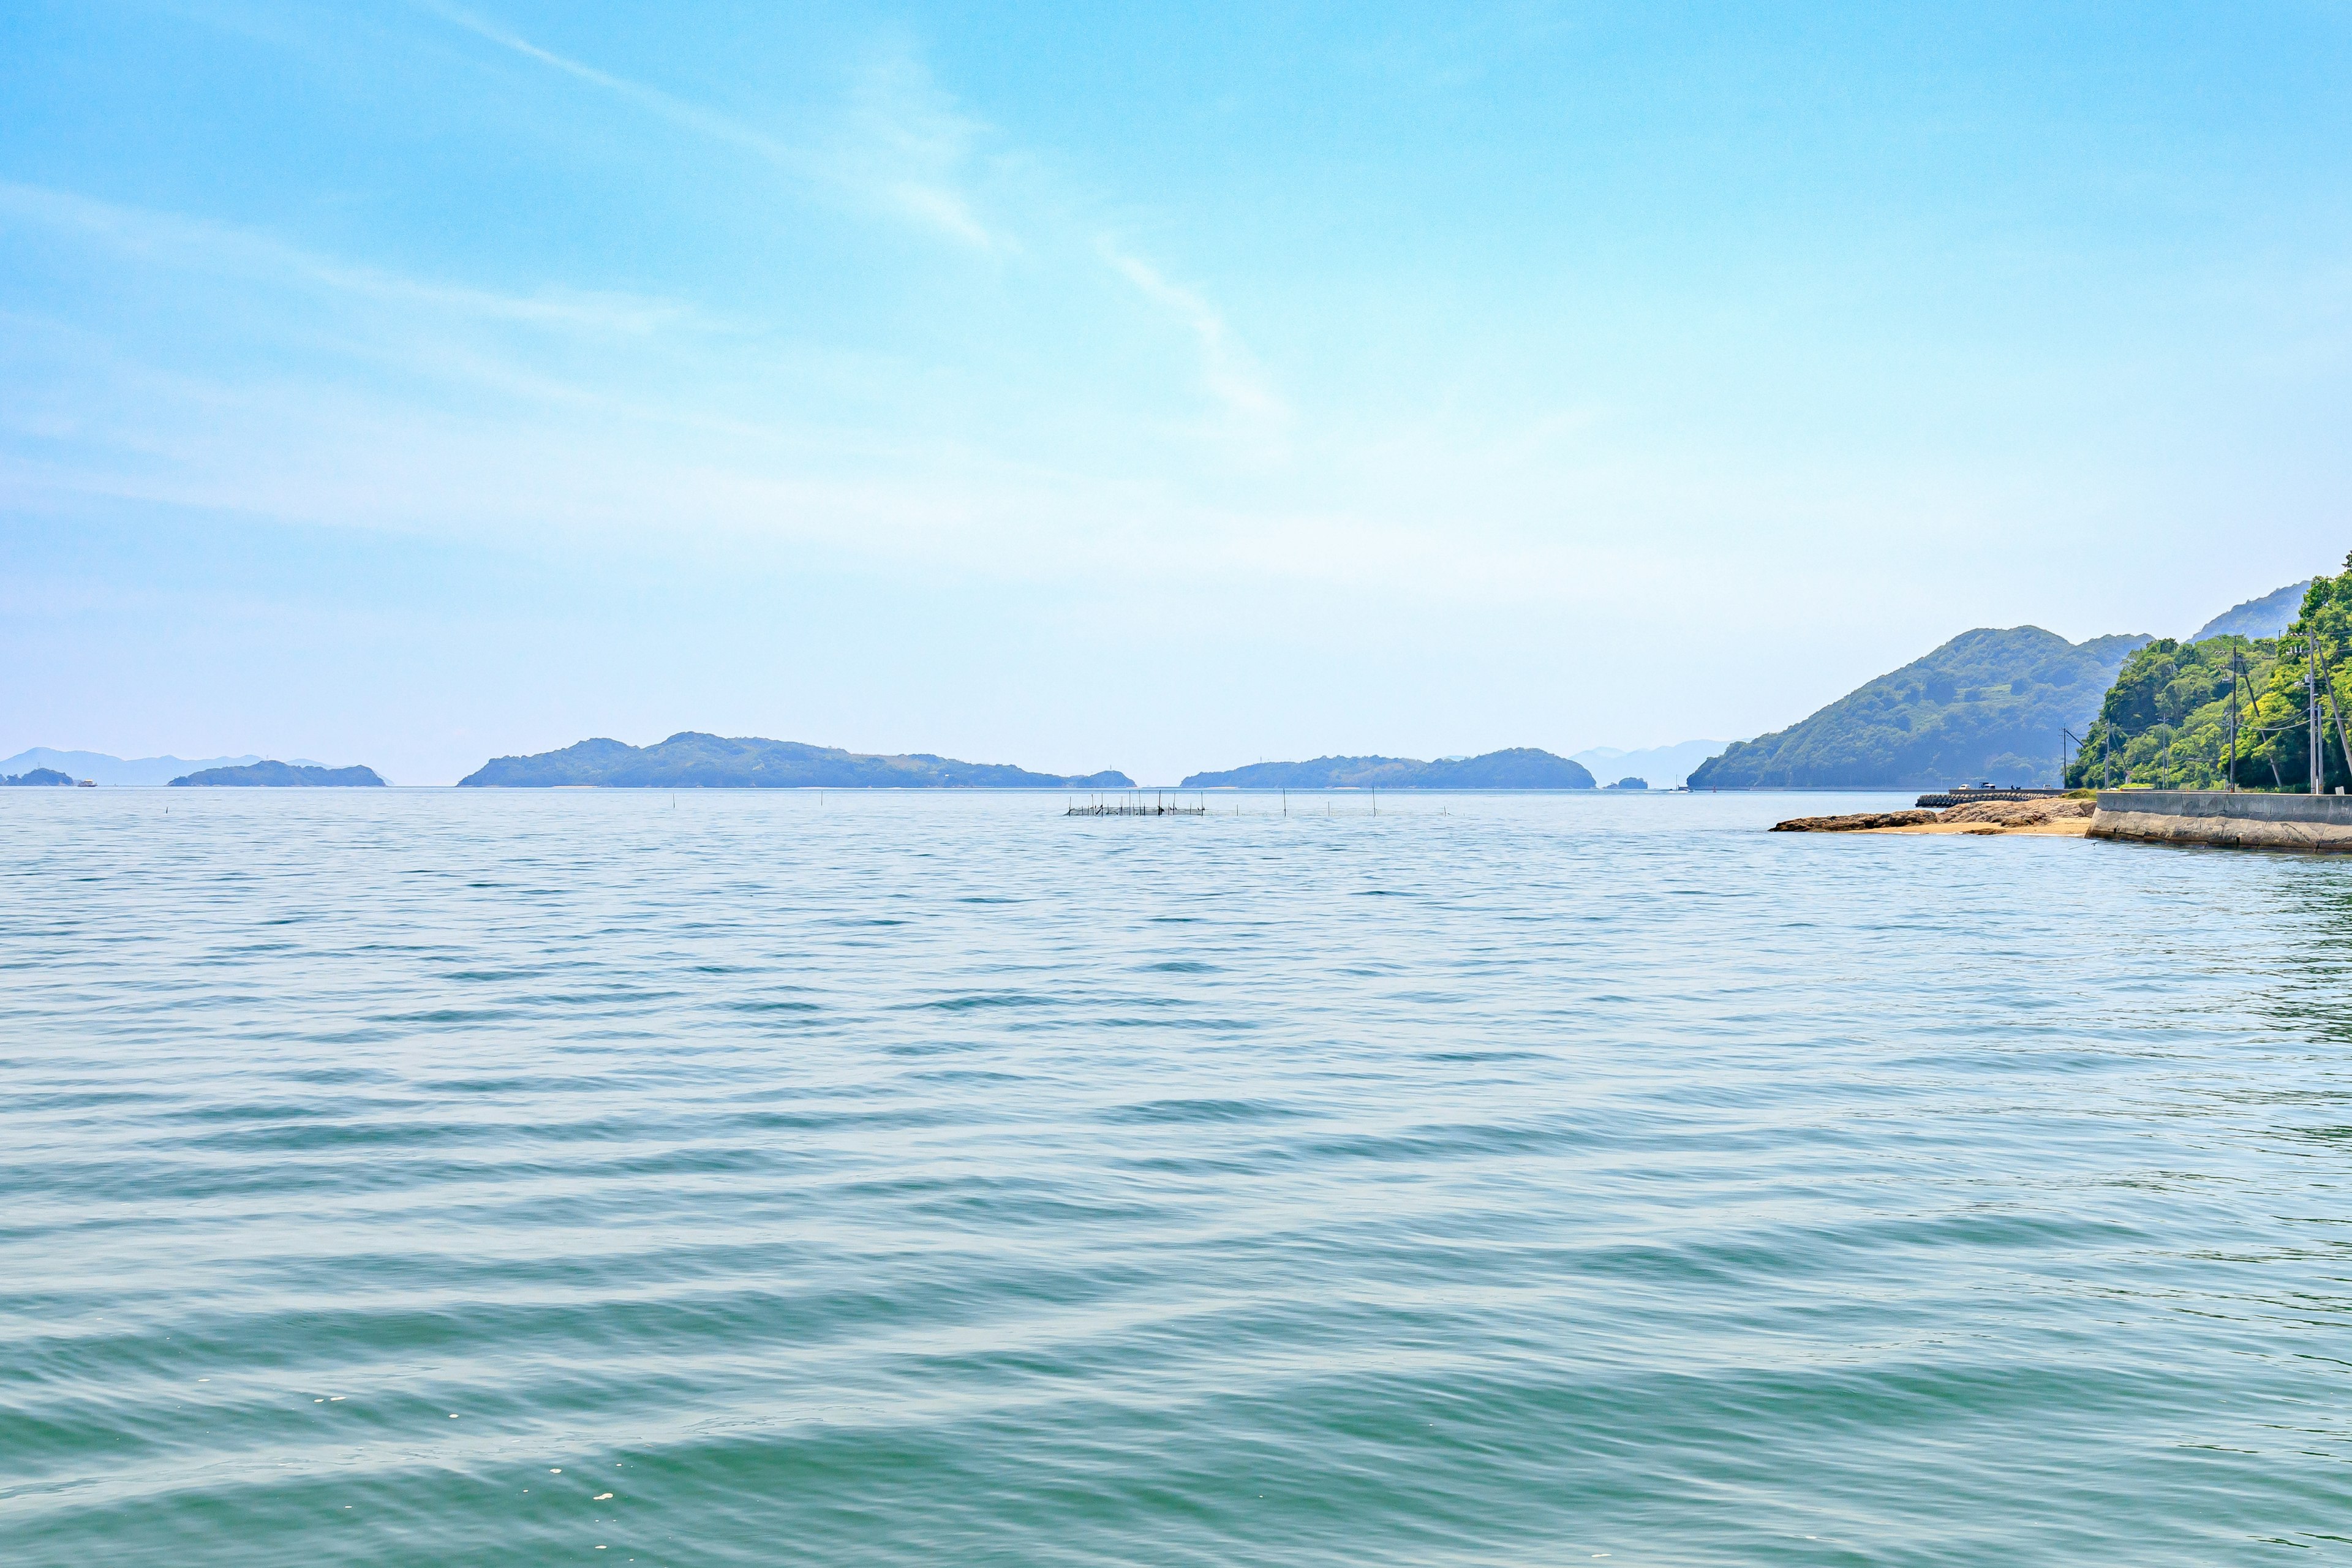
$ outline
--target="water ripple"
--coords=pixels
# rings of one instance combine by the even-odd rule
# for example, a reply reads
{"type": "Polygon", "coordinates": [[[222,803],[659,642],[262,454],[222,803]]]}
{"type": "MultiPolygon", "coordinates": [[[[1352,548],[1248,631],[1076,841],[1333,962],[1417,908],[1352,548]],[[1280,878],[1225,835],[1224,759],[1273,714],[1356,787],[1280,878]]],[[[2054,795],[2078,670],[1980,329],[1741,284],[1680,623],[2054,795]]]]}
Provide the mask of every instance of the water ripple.
{"type": "Polygon", "coordinates": [[[2032,839],[1852,840],[1766,836],[1769,798],[1468,797],[1170,820],[1062,819],[1059,797],[196,791],[4,792],[0,813],[0,1556],[11,1564],[653,1563],[2210,1563],[2302,1551],[2346,1561],[2352,1508],[2352,864],[2032,839]]]}

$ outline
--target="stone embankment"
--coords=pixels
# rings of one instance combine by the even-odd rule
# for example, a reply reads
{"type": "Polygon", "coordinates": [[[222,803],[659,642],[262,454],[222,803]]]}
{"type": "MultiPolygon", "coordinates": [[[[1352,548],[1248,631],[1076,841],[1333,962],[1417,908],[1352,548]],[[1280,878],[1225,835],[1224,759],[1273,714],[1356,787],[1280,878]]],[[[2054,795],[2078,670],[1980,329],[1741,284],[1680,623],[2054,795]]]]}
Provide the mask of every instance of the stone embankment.
{"type": "Polygon", "coordinates": [[[2135,790],[2101,792],[2089,832],[2094,837],[2236,847],[2352,852],[2352,797],[2340,795],[2135,790]]]}
{"type": "Polygon", "coordinates": [[[1919,809],[1790,819],[1776,825],[1771,832],[1844,832],[1926,835],[2082,837],[2090,830],[2095,806],[2090,799],[2054,797],[2021,801],[1977,802],[1940,811],[1919,809]]]}

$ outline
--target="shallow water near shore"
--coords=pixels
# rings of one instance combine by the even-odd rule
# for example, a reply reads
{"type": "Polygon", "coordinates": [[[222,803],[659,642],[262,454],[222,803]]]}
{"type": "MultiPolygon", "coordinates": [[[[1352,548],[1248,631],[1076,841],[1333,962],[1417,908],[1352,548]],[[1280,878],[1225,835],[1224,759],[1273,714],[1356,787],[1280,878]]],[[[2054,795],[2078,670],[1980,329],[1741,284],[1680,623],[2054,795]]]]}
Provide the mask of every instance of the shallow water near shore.
{"type": "Polygon", "coordinates": [[[1065,819],[1059,795],[19,790],[0,796],[0,1558],[15,1565],[425,1563],[2177,1563],[2352,1559],[2352,863],[2063,839],[1767,835],[1780,816],[1907,805],[1910,797],[1500,795],[1356,796],[1211,796],[1207,818],[1065,819]]]}

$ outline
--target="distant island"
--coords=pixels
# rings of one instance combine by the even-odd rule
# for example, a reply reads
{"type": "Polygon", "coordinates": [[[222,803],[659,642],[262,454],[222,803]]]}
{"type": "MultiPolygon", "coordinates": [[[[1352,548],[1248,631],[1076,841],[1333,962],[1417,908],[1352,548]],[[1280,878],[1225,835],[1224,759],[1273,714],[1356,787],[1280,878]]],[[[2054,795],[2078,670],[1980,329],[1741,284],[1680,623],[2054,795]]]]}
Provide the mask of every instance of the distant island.
{"type": "Polygon", "coordinates": [[[264,760],[257,754],[188,759],[164,755],[127,760],[104,753],[36,746],[0,761],[0,774],[27,769],[63,772],[74,781],[89,780],[100,786],[157,786],[168,784],[173,779],[204,770],[255,763],[264,760]]]}
{"type": "Polygon", "coordinates": [[[925,753],[889,755],[856,753],[842,749],[752,737],[729,738],[687,731],[643,749],[613,739],[592,739],[544,754],[497,758],[458,782],[460,787],[784,788],[1132,788],[1134,781],[1116,770],[1075,776],[1037,773],[1007,764],[971,763],[925,753]]]}
{"type": "Polygon", "coordinates": [[[204,769],[169,781],[172,786],[218,787],[384,787],[384,780],[366,766],[331,767],[292,764],[266,759],[250,764],[204,769]]]}
{"type": "Polygon", "coordinates": [[[20,775],[0,775],[0,786],[51,786],[58,785],[73,786],[78,781],[70,774],[46,768],[35,768],[20,775]]]}
{"type": "Polygon", "coordinates": [[[1596,787],[1593,774],[1576,762],[1534,748],[1517,748],[1470,758],[1442,759],[1432,762],[1378,756],[1328,756],[1305,762],[1261,763],[1226,771],[1192,774],[1181,781],[1180,788],[1302,789],[1369,788],[1467,790],[1589,790],[1596,787]]]}
{"type": "Polygon", "coordinates": [[[1681,788],[1696,767],[1726,750],[1727,742],[1715,740],[1693,740],[1668,745],[1630,750],[1605,746],[1591,748],[1570,754],[1570,759],[1591,771],[1597,778],[1613,775],[1638,775],[1656,787],[1681,788]]]}
{"type": "Polygon", "coordinates": [[[1864,685],[1786,730],[1736,744],[1692,772],[1689,788],[1914,788],[1979,780],[2022,785],[2053,785],[2059,782],[2063,728],[2084,733],[2127,656],[2154,640],[2146,635],[2111,635],[2075,644],[2038,626],[1965,631],[1924,657],[1864,685]]]}

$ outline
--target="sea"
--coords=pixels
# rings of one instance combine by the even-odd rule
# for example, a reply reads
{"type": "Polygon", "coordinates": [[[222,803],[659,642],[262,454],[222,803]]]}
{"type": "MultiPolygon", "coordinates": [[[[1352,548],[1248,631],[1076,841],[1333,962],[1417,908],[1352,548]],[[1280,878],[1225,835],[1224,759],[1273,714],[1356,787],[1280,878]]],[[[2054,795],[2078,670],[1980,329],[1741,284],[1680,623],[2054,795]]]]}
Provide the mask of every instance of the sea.
{"type": "Polygon", "coordinates": [[[1211,795],[1205,816],[1070,817],[1058,793],[127,789],[0,791],[0,1562],[20,1568],[369,1564],[2141,1564],[2352,1562],[2352,863],[2053,838],[1772,836],[1776,818],[1905,797],[1619,795],[1211,795]]]}

